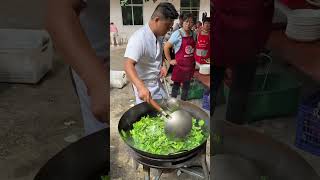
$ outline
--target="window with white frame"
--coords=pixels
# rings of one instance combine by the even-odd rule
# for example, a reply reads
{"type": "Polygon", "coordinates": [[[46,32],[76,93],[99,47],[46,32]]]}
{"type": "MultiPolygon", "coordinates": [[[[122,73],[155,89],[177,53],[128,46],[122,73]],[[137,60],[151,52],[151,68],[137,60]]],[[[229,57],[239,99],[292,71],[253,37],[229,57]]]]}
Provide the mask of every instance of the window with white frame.
{"type": "Polygon", "coordinates": [[[180,12],[182,14],[189,13],[193,14],[194,19],[193,17],[194,22],[198,21],[199,17],[200,5],[200,0],[181,0],[180,3],[181,3],[180,12]]]}
{"type": "Polygon", "coordinates": [[[122,13],[123,26],[124,25],[143,25],[143,0],[128,0],[126,5],[121,7],[122,13]]]}

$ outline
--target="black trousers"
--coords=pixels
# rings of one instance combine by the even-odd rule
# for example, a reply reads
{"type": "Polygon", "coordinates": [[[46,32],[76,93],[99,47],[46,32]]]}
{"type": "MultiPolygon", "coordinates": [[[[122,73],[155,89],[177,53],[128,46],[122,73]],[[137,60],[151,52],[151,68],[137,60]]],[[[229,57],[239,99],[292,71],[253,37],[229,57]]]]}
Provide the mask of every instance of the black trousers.
{"type": "MultiPolygon", "coordinates": [[[[256,69],[256,63],[252,63],[242,64],[238,65],[232,68],[232,83],[230,88],[230,92],[227,105],[226,118],[227,121],[237,124],[245,124],[247,121],[245,117],[247,104],[248,100],[248,96],[252,86],[254,80],[256,69]]],[[[217,95],[225,76],[225,72],[226,68],[224,67],[212,67],[211,70],[212,83],[211,88],[210,109],[210,115],[213,116],[216,107],[216,103],[217,95]]]]}
{"type": "MultiPolygon", "coordinates": [[[[182,90],[181,99],[181,100],[186,101],[188,97],[188,93],[190,86],[190,81],[185,81],[187,82],[183,82],[182,90]]],[[[171,96],[175,98],[176,98],[179,93],[180,88],[180,84],[182,83],[179,82],[174,82],[172,89],[172,92],[171,96]]]]}

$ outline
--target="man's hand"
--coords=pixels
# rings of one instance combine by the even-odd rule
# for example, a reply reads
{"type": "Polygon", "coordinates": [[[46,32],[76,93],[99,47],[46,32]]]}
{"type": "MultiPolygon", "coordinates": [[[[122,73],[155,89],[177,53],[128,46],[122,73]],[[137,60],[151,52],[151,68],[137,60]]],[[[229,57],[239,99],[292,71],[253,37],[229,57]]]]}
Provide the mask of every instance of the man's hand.
{"type": "Polygon", "coordinates": [[[174,59],[169,62],[171,65],[176,65],[177,63],[178,62],[174,59]]]}
{"type": "Polygon", "coordinates": [[[107,93],[107,83],[106,83],[99,86],[90,88],[89,86],[88,89],[88,94],[91,98],[91,110],[93,114],[97,119],[98,120],[103,123],[108,123],[107,120],[109,116],[109,110],[108,112],[109,104],[109,97],[107,93]]]}
{"type": "Polygon", "coordinates": [[[137,87],[139,98],[148,103],[150,103],[150,100],[151,96],[150,91],[144,86],[140,86],[142,87],[137,87]]]}
{"type": "MultiPolygon", "coordinates": [[[[103,123],[109,123],[109,117],[110,113],[109,108],[109,103],[110,97],[107,92],[108,92],[110,88],[110,84],[106,82],[109,78],[110,80],[110,75],[111,74],[106,71],[104,71],[105,75],[106,76],[100,76],[104,78],[95,78],[98,80],[94,83],[88,84],[88,88],[87,92],[88,94],[91,98],[91,110],[96,119],[103,123]]],[[[109,64],[105,62],[103,65],[104,70],[109,70],[109,64]]]]}
{"type": "Polygon", "coordinates": [[[162,77],[166,77],[167,73],[167,68],[163,66],[162,66],[160,70],[160,75],[161,79],[162,77]]]}

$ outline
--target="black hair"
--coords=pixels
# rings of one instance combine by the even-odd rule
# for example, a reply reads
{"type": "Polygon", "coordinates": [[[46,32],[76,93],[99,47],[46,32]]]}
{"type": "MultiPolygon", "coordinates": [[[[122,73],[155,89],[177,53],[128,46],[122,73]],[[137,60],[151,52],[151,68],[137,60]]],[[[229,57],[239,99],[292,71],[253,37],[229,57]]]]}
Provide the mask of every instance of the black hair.
{"type": "Polygon", "coordinates": [[[151,17],[151,19],[153,19],[157,17],[164,19],[169,19],[173,20],[178,18],[179,15],[177,11],[173,5],[173,4],[167,2],[163,2],[159,4],[154,11],[151,17]]]}
{"type": "Polygon", "coordinates": [[[210,22],[210,17],[207,17],[203,18],[203,23],[208,22],[210,22]]]}
{"type": "Polygon", "coordinates": [[[191,18],[193,19],[193,14],[189,13],[185,14],[183,14],[183,19],[182,17],[183,21],[189,20],[187,19],[191,18]]]}
{"type": "Polygon", "coordinates": [[[202,24],[202,22],[201,21],[197,21],[197,24],[202,24]]]}
{"type": "Polygon", "coordinates": [[[183,16],[185,15],[181,14],[179,15],[179,19],[183,19],[183,16]]]}
{"type": "Polygon", "coordinates": [[[210,17],[207,17],[207,13],[205,11],[202,15],[202,22],[205,23],[206,22],[210,22],[210,17]]]}

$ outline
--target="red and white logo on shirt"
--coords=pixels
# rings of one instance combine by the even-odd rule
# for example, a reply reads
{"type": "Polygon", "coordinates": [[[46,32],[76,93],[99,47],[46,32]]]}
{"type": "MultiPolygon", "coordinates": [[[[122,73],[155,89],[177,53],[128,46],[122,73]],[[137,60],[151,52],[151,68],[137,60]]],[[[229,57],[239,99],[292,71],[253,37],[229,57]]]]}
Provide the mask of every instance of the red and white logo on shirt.
{"type": "Polygon", "coordinates": [[[189,55],[194,53],[194,49],[191,45],[187,45],[185,48],[185,53],[189,55]]]}

